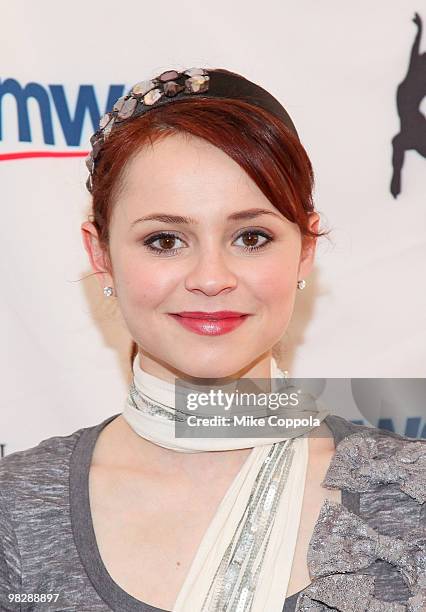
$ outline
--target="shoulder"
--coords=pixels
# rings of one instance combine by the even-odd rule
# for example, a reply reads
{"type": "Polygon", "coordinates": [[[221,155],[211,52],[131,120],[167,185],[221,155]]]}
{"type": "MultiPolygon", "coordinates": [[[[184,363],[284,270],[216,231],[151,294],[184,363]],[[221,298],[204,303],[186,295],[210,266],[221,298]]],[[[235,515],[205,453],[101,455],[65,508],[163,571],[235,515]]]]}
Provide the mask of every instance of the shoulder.
{"type": "Polygon", "coordinates": [[[62,436],[53,436],[43,440],[36,445],[27,449],[11,453],[0,460],[0,494],[9,507],[15,504],[43,498],[47,500],[57,494],[59,486],[66,485],[68,474],[70,458],[75,445],[80,436],[86,428],[82,428],[70,434],[62,436]]]}
{"type": "Polygon", "coordinates": [[[59,459],[68,456],[77,440],[86,429],[91,429],[91,426],[79,429],[68,435],[54,436],[45,439],[41,441],[35,446],[8,454],[0,459],[0,473],[2,474],[17,467],[17,470],[25,469],[31,466],[36,467],[33,462],[39,461],[45,464],[52,463],[52,459],[59,459]]]}
{"type": "Polygon", "coordinates": [[[405,443],[419,442],[424,445],[426,444],[426,440],[424,439],[413,438],[387,430],[379,428],[369,425],[365,425],[353,422],[343,417],[336,415],[328,415],[325,420],[326,422],[332,430],[338,442],[354,434],[364,434],[376,438],[386,439],[390,441],[393,440],[397,444],[398,442],[405,443]]]}
{"type": "Polygon", "coordinates": [[[426,440],[415,439],[388,431],[377,428],[352,423],[341,417],[333,416],[332,423],[339,430],[341,439],[336,445],[336,451],[324,481],[324,485],[334,487],[336,486],[360,493],[371,491],[386,484],[398,489],[422,505],[426,500],[426,440]]]}

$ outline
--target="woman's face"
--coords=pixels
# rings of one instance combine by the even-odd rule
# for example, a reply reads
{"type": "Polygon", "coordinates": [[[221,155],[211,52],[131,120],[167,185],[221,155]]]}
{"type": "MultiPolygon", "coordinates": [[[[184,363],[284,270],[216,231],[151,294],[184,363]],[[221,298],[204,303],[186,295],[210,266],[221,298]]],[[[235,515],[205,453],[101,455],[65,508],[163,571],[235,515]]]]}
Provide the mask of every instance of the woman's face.
{"type": "MultiPolygon", "coordinates": [[[[148,372],[171,381],[177,376],[212,378],[239,375],[265,377],[270,375],[271,349],[285,333],[293,311],[298,280],[308,275],[313,263],[315,241],[302,254],[300,230],[274,207],[239,165],[218,148],[199,138],[181,134],[167,137],[144,148],[127,165],[121,190],[114,205],[110,226],[110,251],[112,270],[110,275],[97,245],[96,229],[89,222],[82,224],[83,238],[95,270],[105,272],[100,283],[112,285],[122,314],[131,335],[140,347],[140,365],[148,372]],[[185,311],[212,313],[219,311],[235,311],[247,315],[231,321],[195,321],[175,314],[185,311]],[[142,219],[154,215],[162,219],[142,219]]],[[[320,217],[315,212],[311,216],[311,227],[316,227],[320,217]]]]}

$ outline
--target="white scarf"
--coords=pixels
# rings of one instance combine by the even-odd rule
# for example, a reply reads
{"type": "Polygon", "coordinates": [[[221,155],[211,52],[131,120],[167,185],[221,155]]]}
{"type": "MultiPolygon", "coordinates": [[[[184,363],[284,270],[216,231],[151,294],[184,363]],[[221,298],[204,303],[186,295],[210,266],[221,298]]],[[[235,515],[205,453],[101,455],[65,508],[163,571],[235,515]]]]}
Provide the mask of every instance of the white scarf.
{"type": "MultiPolygon", "coordinates": [[[[173,608],[173,612],[216,612],[233,609],[239,612],[281,612],[287,592],[299,526],[308,460],[308,440],[305,434],[290,438],[175,438],[175,422],[170,418],[175,404],[175,385],[141,370],[138,353],[133,362],[134,386],[145,397],[145,402],[135,402],[135,393],[129,393],[122,415],[134,431],[145,439],[178,452],[196,452],[253,448],[225,494],[201,542],[173,608]],[[267,473],[268,467],[276,472],[267,473]],[[231,604],[238,602],[235,608],[231,604]]],[[[271,362],[271,378],[286,378],[272,357],[271,362]]],[[[322,421],[328,413],[322,405],[315,417],[322,421]]]]}

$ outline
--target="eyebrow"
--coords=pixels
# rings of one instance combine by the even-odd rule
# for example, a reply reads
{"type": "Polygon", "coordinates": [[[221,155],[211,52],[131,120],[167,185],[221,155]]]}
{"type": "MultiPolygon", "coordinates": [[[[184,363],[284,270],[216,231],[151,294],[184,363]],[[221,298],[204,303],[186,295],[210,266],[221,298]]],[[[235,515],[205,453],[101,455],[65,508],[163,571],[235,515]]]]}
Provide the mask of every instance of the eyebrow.
{"type": "MultiPolygon", "coordinates": [[[[198,222],[193,218],[185,216],[166,214],[155,213],[141,217],[131,223],[131,228],[138,223],[152,220],[166,223],[187,224],[198,224],[198,222]]],[[[229,215],[225,220],[232,221],[237,220],[252,219],[262,215],[273,215],[282,220],[282,216],[268,209],[256,208],[236,212],[229,215]]]]}

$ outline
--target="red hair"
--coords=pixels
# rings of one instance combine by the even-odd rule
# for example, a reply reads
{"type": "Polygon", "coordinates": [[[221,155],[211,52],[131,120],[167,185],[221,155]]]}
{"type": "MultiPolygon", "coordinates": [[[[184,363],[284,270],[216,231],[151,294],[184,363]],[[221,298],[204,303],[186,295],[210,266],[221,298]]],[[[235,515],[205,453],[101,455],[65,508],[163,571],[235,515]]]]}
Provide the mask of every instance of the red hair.
{"type": "MultiPolygon", "coordinates": [[[[92,220],[98,232],[99,239],[109,258],[109,226],[113,204],[119,193],[126,164],[148,142],[152,143],[159,139],[175,133],[185,133],[202,138],[225,152],[246,172],[272,204],[289,220],[297,224],[304,240],[325,236],[328,232],[314,232],[309,227],[309,213],[315,211],[313,200],[314,174],[310,160],[303,146],[294,134],[279,118],[263,109],[240,100],[207,98],[201,99],[194,98],[178,100],[152,109],[143,115],[120,124],[110,134],[97,157],[95,173],[93,177],[92,204],[92,220]]],[[[132,363],[138,349],[137,344],[132,342],[130,358],[132,363]]]]}

